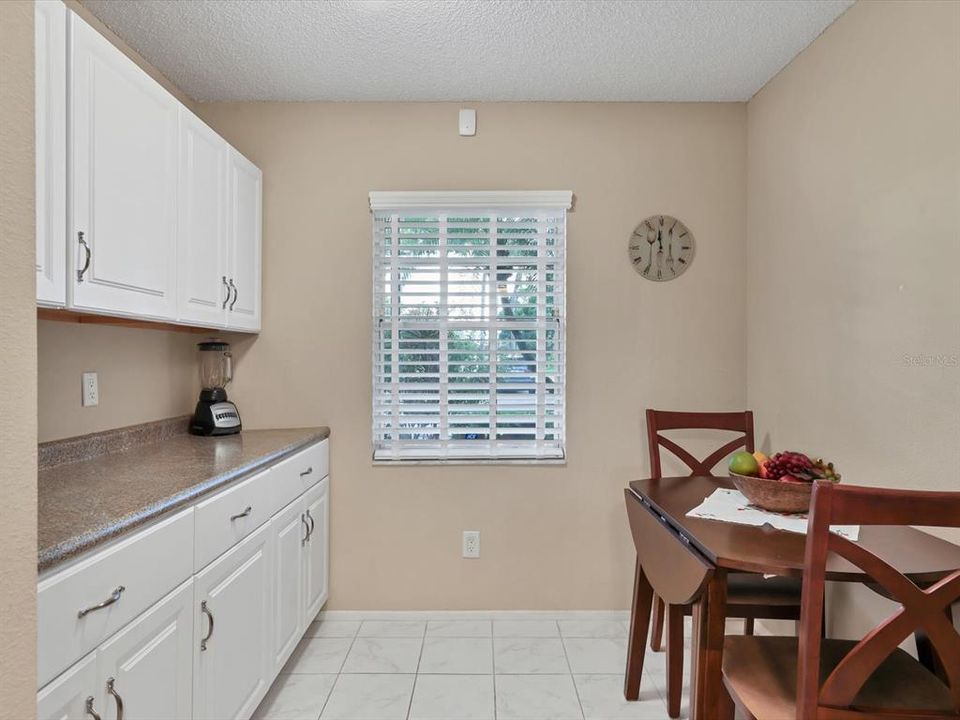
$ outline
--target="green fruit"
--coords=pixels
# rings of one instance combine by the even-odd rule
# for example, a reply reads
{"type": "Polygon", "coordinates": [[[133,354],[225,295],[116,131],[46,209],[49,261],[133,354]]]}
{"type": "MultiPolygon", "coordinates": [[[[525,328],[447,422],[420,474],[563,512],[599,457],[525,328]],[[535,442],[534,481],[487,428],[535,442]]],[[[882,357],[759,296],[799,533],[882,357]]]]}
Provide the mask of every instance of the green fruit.
{"type": "Polygon", "coordinates": [[[745,451],[741,451],[734,454],[729,464],[729,470],[736,474],[750,476],[756,476],[759,471],[759,465],[756,459],[751,453],[745,451]]]}

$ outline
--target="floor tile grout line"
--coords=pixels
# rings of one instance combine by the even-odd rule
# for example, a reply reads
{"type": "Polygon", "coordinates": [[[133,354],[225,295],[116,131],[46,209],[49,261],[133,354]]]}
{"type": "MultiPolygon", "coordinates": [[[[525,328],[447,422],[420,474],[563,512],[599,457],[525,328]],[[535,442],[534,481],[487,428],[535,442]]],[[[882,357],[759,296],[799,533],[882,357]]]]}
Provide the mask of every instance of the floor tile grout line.
{"type": "Polygon", "coordinates": [[[408,707],[406,715],[406,720],[409,720],[412,709],[412,705],[416,689],[420,666],[422,659],[426,638],[427,630],[429,623],[428,621],[424,623],[423,635],[422,633],[421,637],[420,651],[418,656],[417,665],[414,674],[414,678],[413,685],[411,689],[410,698],[408,702],[408,707]]]}
{"type": "Polygon", "coordinates": [[[568,669],[571,681],[573,685],[580,713],[581,719],[586,717],[583,709],[583,705],[573,672],[566,646],[565,641],[560,630],[559,621],[557,621],[557,629],[561,636],[561,646],[563,649],[564,656],[568,669]]]}
{"type": "Polygon", "coordinates": [[[333,684],[324,702],[317,720],[321,720],[322,716],[332,696],[334,691],[339,683],[342,673],[343,667],[357,639],[362,622],[358,624],[356,631],[355,630],[346,654],[340,664],[340,666],[333,684]]]}

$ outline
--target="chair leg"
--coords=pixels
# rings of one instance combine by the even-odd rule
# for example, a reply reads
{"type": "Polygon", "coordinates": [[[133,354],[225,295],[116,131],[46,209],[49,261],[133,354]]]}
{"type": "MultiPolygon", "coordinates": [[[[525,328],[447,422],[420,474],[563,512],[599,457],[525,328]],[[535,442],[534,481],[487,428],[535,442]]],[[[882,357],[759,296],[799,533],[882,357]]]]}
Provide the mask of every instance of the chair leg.
{"type": "Polygon", "coordinates": [[[650,645],[651,650],[659,653],[662,649],[662,642],[664,626],[665,610],[665,604],[661,597],[655,595],[654,610],[651,624],[650,645]]]}
{"type": "Polygon", "coordinates": [[[754,635],[754,617],[748,617],[744,619],[744,635],[750,636],[754,635]]]}
{"type": "Polygon", "coordinates": [[[668,715],[672,718],[679,717],[680,711],[683,681],[683,658],[684,648],[683,625],[683,610],[682,606],[669,605],[667,609],[667,675],[668,715]]]}

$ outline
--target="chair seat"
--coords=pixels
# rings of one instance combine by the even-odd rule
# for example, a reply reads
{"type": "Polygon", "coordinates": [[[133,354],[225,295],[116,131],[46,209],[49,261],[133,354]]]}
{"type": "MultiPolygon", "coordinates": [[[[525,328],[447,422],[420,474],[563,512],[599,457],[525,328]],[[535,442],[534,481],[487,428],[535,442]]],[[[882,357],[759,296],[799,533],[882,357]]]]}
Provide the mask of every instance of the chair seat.
{"type": "MultiPolygon", "coordinates": [[[[798,664],[798,639],[791,637],[726,636],[724,645],[723,658],[723,676],[727,688],[738,703],[759,720],[789,720],[796,717],[796,691],[798,664]]],[[[949,689],[936,677],[903,650],[897,649],[872,675],[855,699],[855,707],[889,710],[901,709],[954,712],[949,689]]],[[[820,684],[858,642],[845,640],[823,640],[822,644],[820,684]]]]}

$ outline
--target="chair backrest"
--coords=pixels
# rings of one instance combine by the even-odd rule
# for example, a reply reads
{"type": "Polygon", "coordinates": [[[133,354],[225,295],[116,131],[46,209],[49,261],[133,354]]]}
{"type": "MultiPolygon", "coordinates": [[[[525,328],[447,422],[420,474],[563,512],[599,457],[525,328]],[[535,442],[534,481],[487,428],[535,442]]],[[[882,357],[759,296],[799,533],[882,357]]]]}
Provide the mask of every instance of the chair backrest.
{"type": "Polygon", "coordinates": [[[802,596],[797,689],[797,718],[821,718],[836,709],[843,718],[878,717],[878,709],[850,707],[866,681],[882,662],[910,635],[922,627],[939,655],[955,710],[954,714],[938,714],[927,711],[882,712],[883,718],[947,717],[956,718],[960,711],[960,636],[950,619],[950,606],[960,599],[960,569],[923,590],[882,559],[858,544],[829,531],[830,524],[960,527],[960,492],[930,492],[882,489],[836,485],[828,481],[818,481],[813,490],[808,526],[802,596]],[[860,568],[901,605],[896,611],[867,634],[841,661],[821,685],[820,676],[821,625],[827,557],[833,552],[860,568]]]}
{"type": "Polygon", "coordinates": [[[749,452],[754,452],[754,432],[752,411],[731,412],[678,412],[647,409],[646,416],[651,478],[662,478],[661,460],[659,447],[663,447],[674,454],[690,468],[691,476],[710,476],[715,465],[728,455],[742,447],[749,452]],[[742,436],[728,442],[701,461],[674,441],[660,434],[661,430],[700,429],[723,430],[742,433],[742,436]]]}

